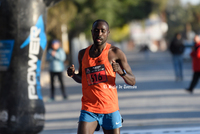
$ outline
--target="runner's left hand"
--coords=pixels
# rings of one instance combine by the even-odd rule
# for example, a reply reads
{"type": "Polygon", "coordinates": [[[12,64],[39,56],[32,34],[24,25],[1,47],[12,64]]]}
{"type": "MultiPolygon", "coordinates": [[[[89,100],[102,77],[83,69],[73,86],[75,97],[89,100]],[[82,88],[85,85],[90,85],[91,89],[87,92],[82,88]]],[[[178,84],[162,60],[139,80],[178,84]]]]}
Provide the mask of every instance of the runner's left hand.
{"type": "Polygon", "coordinates": [[[120,63],[118,63],[114,60],[112,60],[112,65],[113,71],[118,73],[119,74],[123,74],[123,72],[119,64],[120,63]]]}

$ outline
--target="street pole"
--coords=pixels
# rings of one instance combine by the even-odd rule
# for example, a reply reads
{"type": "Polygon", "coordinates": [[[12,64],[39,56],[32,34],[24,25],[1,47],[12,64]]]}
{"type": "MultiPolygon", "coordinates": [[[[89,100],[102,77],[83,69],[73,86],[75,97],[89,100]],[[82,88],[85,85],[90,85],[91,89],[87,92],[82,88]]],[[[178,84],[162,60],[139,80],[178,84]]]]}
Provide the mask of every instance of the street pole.
{"type": "Polygon", "coordinates": [[[0,0],[0,134],[35,134],[39,133],[43,129],[45,121],[45,110],[41,92],[40,79],[40,68],[43,51],[44,51],[47,43],[45,32],[46,12],[46,7],[50,6],[54,4],[60,0],[0,0]]]}

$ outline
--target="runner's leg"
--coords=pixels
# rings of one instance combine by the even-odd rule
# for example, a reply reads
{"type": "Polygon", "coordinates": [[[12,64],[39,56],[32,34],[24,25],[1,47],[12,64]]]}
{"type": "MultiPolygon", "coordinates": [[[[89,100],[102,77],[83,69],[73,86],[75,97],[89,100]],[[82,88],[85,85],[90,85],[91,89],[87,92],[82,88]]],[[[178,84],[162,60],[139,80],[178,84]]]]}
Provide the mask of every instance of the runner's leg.
{"type": "Polygon", "coordinates": [[[111,130],[105,130],[103,127],[104,134],[120,134],[120,128],[118,128],[111,130]]]}
{"type": "Polygon", "coordinates": [[[88,122],[80,121],[78,126],[78,130],[77,134],[93,134],[98,124],[98,122],[96,121],[92,122],[88,122]]]}
{"type": "Polygon", "coordinates": [[[120,134],[120,128],[118,128],[111,130],[105,130],[103,127],[104,134],[120,134]]]}

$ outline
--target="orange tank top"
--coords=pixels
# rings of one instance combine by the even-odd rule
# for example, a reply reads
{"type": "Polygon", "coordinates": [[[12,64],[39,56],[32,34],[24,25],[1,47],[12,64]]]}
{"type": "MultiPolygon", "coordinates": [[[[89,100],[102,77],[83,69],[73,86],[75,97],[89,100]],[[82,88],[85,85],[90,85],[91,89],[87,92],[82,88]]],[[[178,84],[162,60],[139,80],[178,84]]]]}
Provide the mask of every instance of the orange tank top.
{"type": "Polygon", "coordinates": [[[89,54],[89,51],[92,46],[92,45],[87,48],[83,57],[82,62],[82,91],[83,95],[82,98],[82,110],[85,110],[90,112],[97,113],[105,114],[114,112],[118,110],[119,111],[117,90],[115,82],[116,74],[113,70],[111,65],[108,59],[108,53],[111,46],[112,45],[107,43],[101,54],[97,57],[95,58],[91,58],[89,54]]]}

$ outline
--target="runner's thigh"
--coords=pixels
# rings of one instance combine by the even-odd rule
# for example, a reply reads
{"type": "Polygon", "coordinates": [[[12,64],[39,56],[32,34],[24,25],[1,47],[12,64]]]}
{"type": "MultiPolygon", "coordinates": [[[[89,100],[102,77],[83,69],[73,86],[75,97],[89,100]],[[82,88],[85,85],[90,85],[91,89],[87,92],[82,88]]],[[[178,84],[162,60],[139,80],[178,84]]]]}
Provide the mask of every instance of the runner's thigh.
{"type": "Polygon", "coordinates": [[[120,134],[120,128],[118,128],[111,130],[105,130],[103,127],[104,134],[120,134]]]}
{"type": "Polygon", "coordinates": [[[96,121],[92,122],[88,122],[80,121],[78,126],[78,130],[77,134],[93,134],[98,124],[98,122],[96,121]]]}

